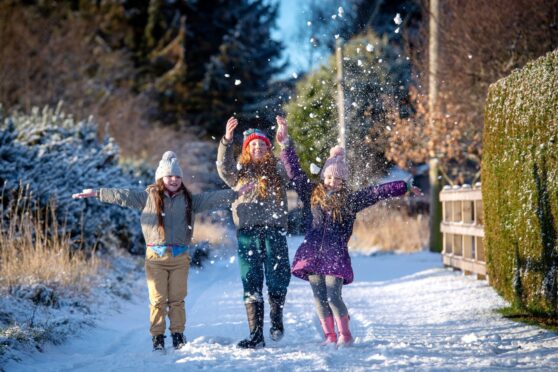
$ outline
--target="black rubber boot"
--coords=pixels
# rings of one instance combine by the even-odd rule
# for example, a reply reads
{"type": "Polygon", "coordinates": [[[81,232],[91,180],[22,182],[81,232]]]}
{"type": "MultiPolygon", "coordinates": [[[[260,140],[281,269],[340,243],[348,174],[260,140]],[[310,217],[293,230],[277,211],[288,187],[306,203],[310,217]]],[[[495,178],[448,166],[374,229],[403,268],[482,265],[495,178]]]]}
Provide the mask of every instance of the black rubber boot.
{"type": "Polygon", "coordinates": [[[270,334],[273,341],[277,341],[281,340],[284,334],[283,317],[283,309],[285,301],[285,296],[275,296],[269,295],[270,312],[271,326],[270,330],[270,334]]]}
{"type": "Polygon", "coordinates": [[[153,351],[164,351],[165,345],[164,338],[166,337],[163,335],[152,336],[153,347],[153,351]]]}
{"type": "Polygon", "coordinates": [[[264,311],[264,302],[251,302],[245,304],[250,332],[250,336],[246,339],[241,341],[236,345],[240,348],[247,348],[254,349],[264,347],[265,343],[263,335],[264,311]]]}
{"type": "Polygon", "coordinates": [[[183,333],[173,333],[171,334],[172,338],[173,346],[175,349],[179,349],[186,344],[186,339],[183,333]]]}

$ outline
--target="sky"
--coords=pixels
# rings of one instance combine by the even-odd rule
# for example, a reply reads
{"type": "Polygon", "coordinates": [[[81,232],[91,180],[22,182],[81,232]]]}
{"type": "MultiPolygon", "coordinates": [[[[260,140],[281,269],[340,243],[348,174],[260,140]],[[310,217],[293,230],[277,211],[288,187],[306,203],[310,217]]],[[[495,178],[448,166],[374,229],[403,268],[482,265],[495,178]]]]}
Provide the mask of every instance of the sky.
{"type": "Polygon", "coordinates": [[[273,36],[283,41],[285,45],[284,57],[289,58],[290,64],[281,76],[292,76],[293,73],[299,73],[308,70],[308,56],[307,49],[309,42],[305,45],[301,44],[305,41],[299,40],[298,34],[300,27],[305,27],[306,20],[303,8],[300,3],[308,0],[280,0],[279,17],[277,23],[278,29],[273,36]]]}

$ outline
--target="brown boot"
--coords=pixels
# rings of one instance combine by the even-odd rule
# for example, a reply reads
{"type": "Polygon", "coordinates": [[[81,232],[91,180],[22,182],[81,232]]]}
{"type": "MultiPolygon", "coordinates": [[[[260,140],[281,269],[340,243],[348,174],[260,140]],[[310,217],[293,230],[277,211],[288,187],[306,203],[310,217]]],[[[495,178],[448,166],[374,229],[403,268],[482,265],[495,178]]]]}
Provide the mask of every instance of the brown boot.
{"type": "Polygon", "coordinates": [[[246,339],[241,341],[236,345],[240,348],[247,348],[254,349],[258,348],[265,347],[265,343],[263,335],[264,311],[264,302],[251,302],[249,303],[245,303],[250,332],[250,336],[246,339]]]}

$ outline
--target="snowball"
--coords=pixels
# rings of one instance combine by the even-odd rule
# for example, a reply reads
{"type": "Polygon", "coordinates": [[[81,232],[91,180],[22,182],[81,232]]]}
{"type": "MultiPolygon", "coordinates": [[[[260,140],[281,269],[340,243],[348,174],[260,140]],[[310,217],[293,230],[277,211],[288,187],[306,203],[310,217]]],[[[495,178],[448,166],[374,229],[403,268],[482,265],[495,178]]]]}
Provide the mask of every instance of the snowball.
{"type": "Polygon", "coordinates": [[[236,87],[237,86],[239,85],[243,82],[240,81],[242,80],[236,79],[234,83],[236,87]]]}
{"type": "Polygon", "coordinates": [[[462,341],[465,343],[472,343],[478,341],[478,339],[477,337],[473,332],[462,337],[462,341]]]}
{"type": "Polygon", "coordinates": [[[297,73],[293,73],[292,76],[294,79],[297,79],[298,77],[297,73]]]}
{"type": "Polygon", "coordinates": [[[316,165],[317,164],[311,163],[310,166],[310,172],[315,175],[319,174],[321,170],[321,168],[316,165]]]}
{"type": "Polygon", "coordinates": [[[366,49],[368,52],[372,52],[374,51],[374,47],[373,45],[369,43],[368,45],[367,43],[366,49]]]}
{"type": "Polygon", "coordinates": [[[399,13],[397,13],[394,19],[393,19],[396,25],[400,25],[402,23],[402,19],[399,13]]]}

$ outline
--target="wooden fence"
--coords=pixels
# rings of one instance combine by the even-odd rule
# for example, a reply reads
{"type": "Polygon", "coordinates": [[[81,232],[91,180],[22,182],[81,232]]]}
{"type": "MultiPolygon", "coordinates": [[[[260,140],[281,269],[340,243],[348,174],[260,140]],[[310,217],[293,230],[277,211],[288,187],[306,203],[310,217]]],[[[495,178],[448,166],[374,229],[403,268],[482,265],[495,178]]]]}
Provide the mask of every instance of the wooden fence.
{"type": "Polygon", "coordinates": [[[461,270],[466,274],[476,274],[478,279],[488,279],[486,272],[485,253],[483,242],[484,234],[482,200],[480,182],[473,188],[467,185],[460,187],[445,186],[440,195],[443,211],[443,219],[441,225],[441,231],[443,235],[443,250],[442,255],[444,264],[461,270]]]}

